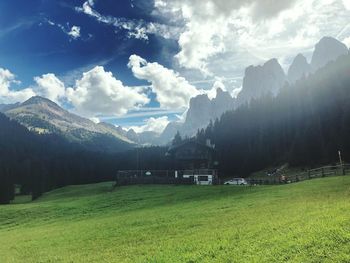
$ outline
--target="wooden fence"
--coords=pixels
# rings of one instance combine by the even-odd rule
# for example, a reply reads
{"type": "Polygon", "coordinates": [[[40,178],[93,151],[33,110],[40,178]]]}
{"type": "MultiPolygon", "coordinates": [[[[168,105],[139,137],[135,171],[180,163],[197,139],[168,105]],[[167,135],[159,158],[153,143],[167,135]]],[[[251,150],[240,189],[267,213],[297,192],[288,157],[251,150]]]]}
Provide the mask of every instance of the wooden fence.
{"type": "Polygon", "coordinates": [[[276,184],[280,184],[293,183],[318,178],[334,176],[346,175],[350,170],[350,163],[345,165],[325,166],[319,168],[307,170],[307,171],[290,175],[284,175],[283,172],[276,176],[272,176],[268,178],[261,179],[257,178],[251,178],[246,180],[251,184],[270,185],[276,184]]]}

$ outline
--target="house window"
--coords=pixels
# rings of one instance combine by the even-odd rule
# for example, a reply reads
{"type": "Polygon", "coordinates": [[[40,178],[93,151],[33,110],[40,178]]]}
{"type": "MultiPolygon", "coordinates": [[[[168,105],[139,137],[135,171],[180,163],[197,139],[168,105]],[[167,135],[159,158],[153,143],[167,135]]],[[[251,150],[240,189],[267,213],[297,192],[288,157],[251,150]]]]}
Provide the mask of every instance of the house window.
{"type": "Polygon", "coordinates": [[[208,181],[208,176],[198,176],[198,181],[208,181]]]}

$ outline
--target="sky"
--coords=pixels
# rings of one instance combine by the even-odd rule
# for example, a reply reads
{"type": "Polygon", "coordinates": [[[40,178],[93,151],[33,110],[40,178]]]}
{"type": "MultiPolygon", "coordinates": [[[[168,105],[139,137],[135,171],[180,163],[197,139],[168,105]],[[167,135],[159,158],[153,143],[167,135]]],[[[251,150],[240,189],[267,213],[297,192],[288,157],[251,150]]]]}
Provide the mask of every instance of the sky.
{"type": "Polygon", "coordinates": [[[67,0],[1,0],[0,5],[0,103],[10,103],[21,102],[35,95],[47,97],[67,109],[97,122],[102,121],[133,128],[138,132],[147,131],[161,132],[170,121],[183,119],[191,98],[199,94],[206,93],[211,97],[215,96],[215,90],[218,86],[234,95],[240,90],[245,68],[250,65],[257,65],[276,57],[286,71],[295,56],[301,52],[310,60],[315,44],[324,36],[332,36],[350,46],[350,0],[230,0],[67,0]]]}

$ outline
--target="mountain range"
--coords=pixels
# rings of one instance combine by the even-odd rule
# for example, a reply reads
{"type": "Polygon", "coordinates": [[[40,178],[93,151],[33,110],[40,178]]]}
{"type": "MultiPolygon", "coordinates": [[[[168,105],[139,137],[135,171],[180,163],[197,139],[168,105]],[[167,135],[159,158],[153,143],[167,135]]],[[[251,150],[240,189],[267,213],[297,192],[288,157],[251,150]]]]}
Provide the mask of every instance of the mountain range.
{"type": "Polygon", "coordinates": [[[26,127],[31,131],[41,134],[56,134],[71,142],[80,144],[91,150],[114,152],[125,150],[137,145],[164,145],[170,142],[178,131],[183,136],[193,137],[198,130],[206,128],[210,122],[218,118],[224,113],[235,109],[242,105],[265,96],[276,96],[284,86],[292,85],[296,82],[315,72],[340,56],[348,54],[349,50],[342,42],[330,37],[324,37],[316,44],[310,64],[302,54],[298,54],[294,59],[286,74],[276,58],[257,66],[252,65],[246,68],[241,91],[235,99],[230,93],[218,87],[216,98],[210,99],[205,93],[192,98],[184,122],[176,121],[170,122],[161,134],[149,131],[141,133],[137,133],[131,129],[127,131],[121,127],[102,122],[97,124],[88,119],[81,117],[62,108],[54,102],[42,97],[33,97],[23,103],[9,104],[0,104],[0,111],[26,127]]]}
{"type": "Polygon", "coordinates": [[[236,109],[238,107],[264,96],[276,96],[283,87],[289,84],[293,84],[297,81],[315,72],[326,65],[330,62],[335,60],[342,55],[346,55],[349,51],[345,44],[331,37],[324,37],[316,44],[310,64],[303,54],[299,54],[295,57],[286,74],[277,59],[271,59],[262,65],[254,66],[252,65],[246,68],[241,91],[235,99],[228,93],[218,88],[216,98],[210,100],[207,95],[199,95],[191,99],[189,108],[184,122],[171,122],[161,135],[158,136],[160,144],[166,144],[172,139],[178,130],[182,136],[194,136],[198,130],[207,126],[210,121],[220,117],[224,112],[236,109]]]}

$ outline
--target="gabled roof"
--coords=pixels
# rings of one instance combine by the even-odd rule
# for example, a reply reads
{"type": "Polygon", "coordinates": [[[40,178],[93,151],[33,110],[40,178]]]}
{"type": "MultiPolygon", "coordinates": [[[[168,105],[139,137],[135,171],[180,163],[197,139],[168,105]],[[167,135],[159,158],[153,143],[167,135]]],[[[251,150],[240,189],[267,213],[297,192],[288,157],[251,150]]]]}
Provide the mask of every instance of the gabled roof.
{"type": "Polygon", "coordinates": [[[210,151],[213,152],[216,150],[214,148],[209,146],[205,144],[203,144],[193,140],[190,141],[186,141],[181,143],[177,145],[170,146],[166,154],[166,155],[170,155],[172,154],[183,147],[190,145],[193,145],[197,147],[205,148],[210,151]]]}

